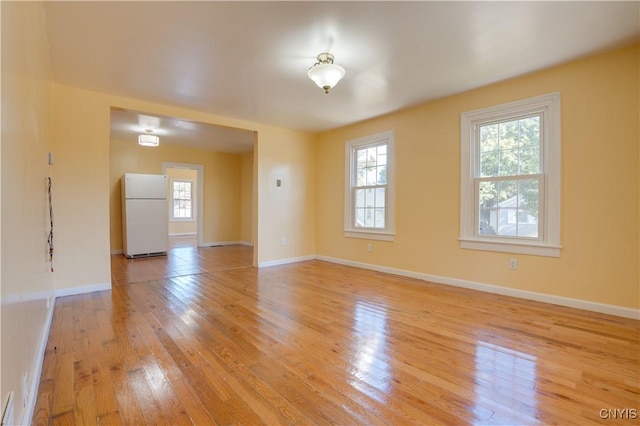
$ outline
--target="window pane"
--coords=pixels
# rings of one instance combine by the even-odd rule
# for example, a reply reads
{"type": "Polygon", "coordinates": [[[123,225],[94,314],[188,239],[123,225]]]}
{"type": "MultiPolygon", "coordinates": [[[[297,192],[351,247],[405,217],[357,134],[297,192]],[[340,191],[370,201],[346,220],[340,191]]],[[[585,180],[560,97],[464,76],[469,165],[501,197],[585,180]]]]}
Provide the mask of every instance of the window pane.
{"type": "Polygon", "coordinates": [[[386,184],[387,169],[386,165],[381,166],[377,167],[377,184],[386,184]]]}
{"type": "Polygon", "coordinates": [[[480,168],[479,172],[480,177],[503,176],[517,176],[521,174],[539,174],[541,169],[540,160],[540,117],[536,116],[480,127],[480,168]]]}
{"type": "Polygon", "coordinates": [[[366,166],[366,150],[364,149],[360,149],[362,150],[357,150],[356,154],[357,156],[357,167],[358,169],[362,168],[366,166]]]}
{"type": "Polygon", "coordinates": [[[535,174],[540,173],[540,152],[538,147],[534,147],[530,148],[524,148],[520,150],[520,174],[535,174]]]}
{"type": "Polygon", "coordinates": [[[384,228],[385,224],[385,210],[383,209],[375,209],[375,218],[374,227],[379,228],[384,228]]]}
{"type": "Polygon", "coordinates": [[[376,185],[377,181],[377,168],[375,167],[368,167],[366,170],[366,185],[376,185]]]}
{"type": "Polygon", "coordinates": [[[518,147],[519,131],[518,121],[511,121],[509,122],[500,123],[499,128],[499,147],[501,150],[517,148],[518,147]]]}
{"type": "Polygon", "coordinates": [[[520,131],[520,148],[529,147],[539,147],[540,141],[540,119],[539,115],[534,117],[530,117],[519,121],[520,131]]]}
{"type": "Polygon", "coordinates": [[[483,152],[497,150],[498,148],[498,124],[492,125],[487,125],[480,127],[480,151],[483,152]]]}
{"type": "Polygon", "coordinates": [[[357,189],[356,192],[355,203],[355,207],[357,208],[361,208],[365,206],[365,190],[361,189],[357,189]]]}
{"type": "Polygon", "coordinates": [[[519,181],[518,208],[518,228],[517,235],[523,237],[527,237],[538,238],[539,198],[539,179],[527,179],[519,181]]]}
{"type": "Polygon", "coordinates": [[[379,208],[381,208],[385,207],[385,188],[377,188],[375,191],[375,206],[379,208]]]}
{"type": "Polygon", "coordinates": [[[506,150],[500,150],[499,171],[499,176],[512,176],[517,175],[518,171],[518,149],[510,149],[506,150]]]}
{"type": "Polygon", "coordinates": [[[522,180],[490,181],[480,181],[478,234],[538,238],[538,215],[539,183],[538,179],[524,179],[522,180]]]}
{"type": "Polygon", "coordinates": [[[499,151],[494,151],[482,152],[480,155],[480,159],[481,177],[493,177],[498,175],[499,151]]]}
{"type": "Polygon", "coordinates": [[[355,219],[355,226],[358,227],[364,227],[365,225],[365,209],[363,208],[356,208],[355,211],[356,216],[355,219]]]}
{"type": "Polygon", "coordinates": [[[380,152],[383,147],[379,147],[378,152],[377,160],[377,164],[378,166],[387,164],[387,157],[386,152],[382,154],[380,152]]]}

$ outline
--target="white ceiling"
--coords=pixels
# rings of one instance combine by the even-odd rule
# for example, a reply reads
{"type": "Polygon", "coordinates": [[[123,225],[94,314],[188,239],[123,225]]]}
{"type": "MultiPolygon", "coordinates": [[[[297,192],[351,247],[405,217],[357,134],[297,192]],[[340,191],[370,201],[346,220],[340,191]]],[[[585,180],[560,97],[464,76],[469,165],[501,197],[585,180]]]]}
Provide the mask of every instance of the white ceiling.
{"type": "Polygon", "coordinates": [[[206,2],[67,2],[47,1],[45,7],[54,81],[97,91],[200,110],[225,116],[307,131],[325,130],[374,117],[414,104],[475,88],[604,50],[638,41],[640,22],[639,2],[366,2],[206,2]],[[318,53],[330,51],[346,70],[346,77],[327,95],[306,76],[318,53]]]}
{"type": "Polygon", "coordinates": [[[252,151],[254,139],[253,131],[232,128],[196,122],[170,117],[160,116],[142,112],[112,108],[111,113],[111,139],[117,139],[137,143],[137,135],[145,132],[149,129],[153,130],[153,134],[159,136],[161,144],[168,144],[177,145],[204,150],[239,154],[252,151]]]}

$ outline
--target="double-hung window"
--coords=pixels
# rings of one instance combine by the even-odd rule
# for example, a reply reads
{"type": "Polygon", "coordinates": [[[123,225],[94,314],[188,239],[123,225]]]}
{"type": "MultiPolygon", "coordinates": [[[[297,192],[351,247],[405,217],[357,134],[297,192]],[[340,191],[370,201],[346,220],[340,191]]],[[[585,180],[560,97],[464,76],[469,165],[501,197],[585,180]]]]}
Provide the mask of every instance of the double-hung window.
{"type": "Polygon", "coordinates": [[[462,155],[461,192],[461,247],[465,248],[549,256],[560,256],[560,93],[547,95],[464,113],[461,117],[461,151],[462,155]]]}
{"type": "Polygon", "coordinates": [[[171,181],[172,191],[172,198],[171,221],[190,221],[194,219],[193,210],[193,190],[192,192],[193,182],[189,180],[184,180],[174,179],[171,181]]]}
{"type": "Polygon", "coordinates": [[[392,131],[382,133],[345,142],[345,236],[359,238],[383,240],[393,240],[394,236],[394,135],[392,131]]]}

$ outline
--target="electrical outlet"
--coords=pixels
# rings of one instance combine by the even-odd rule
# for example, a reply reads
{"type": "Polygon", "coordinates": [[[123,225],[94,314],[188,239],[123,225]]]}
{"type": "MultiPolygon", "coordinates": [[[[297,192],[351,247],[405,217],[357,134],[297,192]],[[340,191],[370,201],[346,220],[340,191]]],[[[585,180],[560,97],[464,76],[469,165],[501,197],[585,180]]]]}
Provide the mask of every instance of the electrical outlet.
{"type": "Polygon", "coordinates": [[[373,251],[373,247],[371,243],[370,242],[367,246],[367,250],[368,252],[372,252],[373,251]]]}
{"type": "Polygon", "coordinates": [[[516,270],[517,268],[517,259],[513,258],[511,258],[509,262],[509,268],[513,270],[516,270]]]}

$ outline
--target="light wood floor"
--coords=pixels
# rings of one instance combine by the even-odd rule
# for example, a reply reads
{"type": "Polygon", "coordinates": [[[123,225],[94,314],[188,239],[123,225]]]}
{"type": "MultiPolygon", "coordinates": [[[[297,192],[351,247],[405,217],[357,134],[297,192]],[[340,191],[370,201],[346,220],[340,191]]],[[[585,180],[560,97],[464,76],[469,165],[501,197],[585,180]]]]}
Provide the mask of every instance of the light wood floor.
{"type": "Polygon", "coordinates": [[[174,251],[163,263],[150,258],[124,262],[121,256],[113,258],[115,285],[112,290],[58,299],[47,347],[34,420],[34,424],[243,424],[394,424],[638,424],[638,419],[602,419],[601,410],[640,410],[640,322],[615,317],[439,285],[317,261],[260,269],[235,264],[226,268],[214,262],[215,255],[237,259],[251,254],[248,247],[192,248],[193,268],[176,269],[183,259],[174,251]]]}

